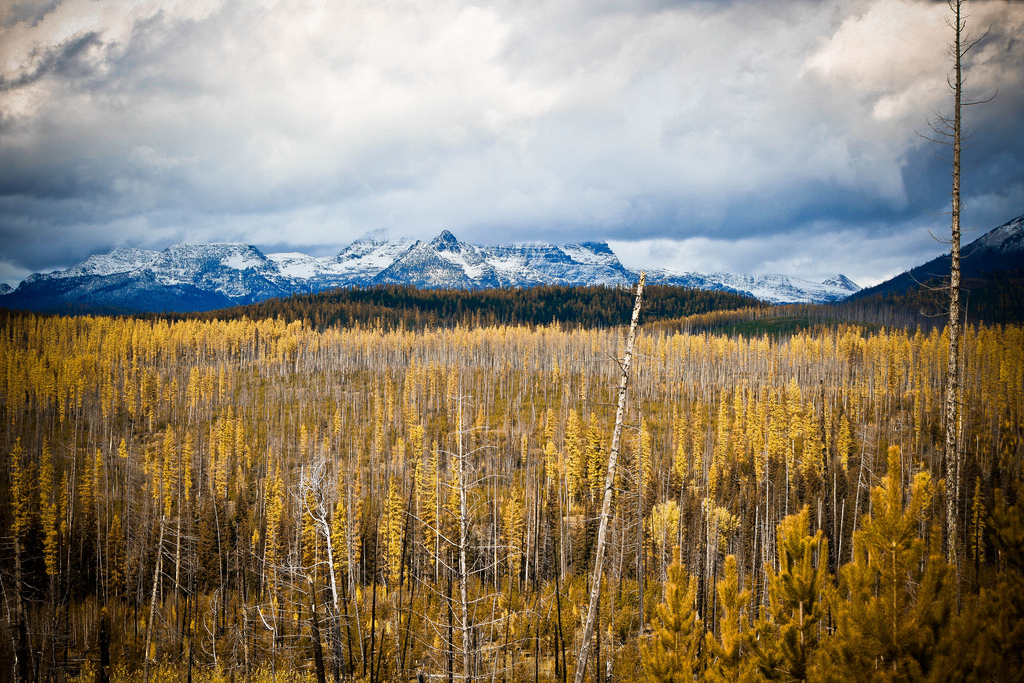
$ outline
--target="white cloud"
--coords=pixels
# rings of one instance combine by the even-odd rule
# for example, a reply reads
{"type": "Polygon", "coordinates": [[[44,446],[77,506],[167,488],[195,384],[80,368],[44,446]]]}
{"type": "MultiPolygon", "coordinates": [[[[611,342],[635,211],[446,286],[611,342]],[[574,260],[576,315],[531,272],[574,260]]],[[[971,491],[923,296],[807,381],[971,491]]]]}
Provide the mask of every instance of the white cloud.
{"type": "Polygon", "coordinates": [[[614,241],[609,243],[624,265],[633,268],[663,268],[675,271],[707,273],[716,272],[738,272],[754,274],[786,274],[820,282],[841,272],[863,287],[874,285],[945,252],[948,248],[937,240],[931,226],[914,222],[906,225],[895,235],[872,235],[869,230],[833,225],[815,225],[804,231],[736,239],[713,239],[698,237],[681,240],[660,239],[656,240],[614,241]]]}
{"type": "MultiPolygon", "coordinates": [[[[0,232],[16,263],[41,263],[42,241],[64,239],[67,259],[120,244],[163,248],[170,240],[293,243],[328,252],[377,227],[420,238],[448,229],[476,241],[615,239],[620,243],[643,239],[706,247],[725,270],[763,271],[769,264],[798,267],[784,257],[785,239],[757,241],[760,234],[804,234],[814,225],[839,239],[855,228],[889,254],[888,235],[938,207],[945,191],[921,189],[931,151],[915,131],[944,100],[944,5],[894,0],[758,3],[636,3],[319,0],[218,0],[31,3],[27,0],[0,10],[0,201],[0,232]]],[[[1022,47],[1010,38],[1024,26],[1022,6],[993,1],[977,4],[977,25],[992,21],[995,32],[972,59],[970,75],[982,90],[995,82],[1020,83],[1022,47]]],[[[1022,107],[1007,105],[988,116],[1012,118],[1022,107]]],[[[1008,184],[1021,174],[1016,144],[1008,184]]],[[[864,253],[876,274],[889,267],[864,253]]],[[[1006,197],[1001,185],[985,192],[1006,197]]]]}

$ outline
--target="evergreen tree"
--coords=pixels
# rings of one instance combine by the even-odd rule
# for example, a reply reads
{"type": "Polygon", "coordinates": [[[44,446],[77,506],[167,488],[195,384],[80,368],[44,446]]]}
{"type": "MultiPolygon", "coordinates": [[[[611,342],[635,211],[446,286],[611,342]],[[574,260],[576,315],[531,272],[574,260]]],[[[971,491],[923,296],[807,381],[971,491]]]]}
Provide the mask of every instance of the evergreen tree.
{"type": "Polygon", "coordinates": [[[814,536],[809,535],[809,509],[805,506],[798,514],[788,516],[779,524],[777,537],[779,570],[768,568],[769,586],[767,611],[757,626],[761,636],[755,649],[761,671],[768,680],[795,681],[808,681],[814,655],[819,642],[820,623],[825,616],[831,580],[827,567],[828,545],[820,529],[814,536]]]}
{"type": "Polygon", "coordinates": [[[749,590],[739,591],[739,586],[736,556],[730,555],[726,557],[723,569],[724,578],[716,584],[718,605],[718,632],[717,637],[709,632],[706,637],[709,663],[704,680],[710,683],[745,683],[760,680],[759,672],[753,658],[749,657],[749,647],[744,641],[749,639],[749,634],[744,634],[743,627],[747,622],[746,607],[751,599],[749,590]]]}
{"type": "Polygon", "coordinates": [[[838,629],[834,639],[835,661],[839,668],[830,675],[864,680],[899,681],[934,680],[942,676],[954,638],[952,618],[956,591],[952,571],[941,556],[935,536],[930,557],[920,531],[929,527],[927,520],[934,488],[930,475],[922,471],[914,477],[904,506],[899,449],[893,445],[888,452],[888,471],[881,485],[872,489],[872,513],[864,516],[861,528],[854,537],[854,561],[842,568],[842,601],[837,605],[838,629]]]}
{"type": "Polygon", "coordinates": [[[703,647],[703,624],[696,611],[697,578],[688,575],[680,560],[680,554],[678,546],[674,553],[674,559],[668,570],[668,578],[664,584],[664,601],[656,606],[656,614],[652,622],[654,633],[640,644],[641,664],[649,679],[658,683],[691,683],[703,668],[704,652],[703,647]]]}

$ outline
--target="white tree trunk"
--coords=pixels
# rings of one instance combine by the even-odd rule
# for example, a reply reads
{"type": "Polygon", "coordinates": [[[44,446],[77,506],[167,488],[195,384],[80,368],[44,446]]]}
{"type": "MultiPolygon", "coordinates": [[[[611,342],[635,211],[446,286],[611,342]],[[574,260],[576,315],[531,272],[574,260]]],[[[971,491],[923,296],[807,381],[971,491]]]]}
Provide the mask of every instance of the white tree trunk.
{"type": "Polygon", "coordinates": [[[607,530],[610,516],[617,461],[620,447],[622,426],[624,419],[629,372],[645,280],[645,272],[641,270],[632,317],[630,329],[625,348],[625,355],[621,368],[622,373],[616,417],[608,463],[597,542],[595,564],[588,610],[574,678],[575,683],[582,683],[591,646],[599,599],[607,530]]]}

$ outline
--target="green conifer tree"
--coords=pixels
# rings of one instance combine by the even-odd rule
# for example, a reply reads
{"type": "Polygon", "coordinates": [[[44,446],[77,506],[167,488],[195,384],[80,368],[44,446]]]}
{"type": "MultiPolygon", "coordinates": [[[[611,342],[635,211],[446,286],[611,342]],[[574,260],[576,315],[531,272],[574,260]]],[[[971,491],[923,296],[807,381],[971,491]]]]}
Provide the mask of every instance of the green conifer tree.
{"type": "Polygon", "coordinates": [[[827,600],[832,578],[827,569],[828,545],[820,529],[814,536],[809,535],[809,508],[805,506],[800,512],[785,518],[778,526],[778,572],[769,566],[769,588],[767,609],[758,625],[760,638],[755,649],[760,670],[768,680],[805,681],[810,677],[814,654],[819,643],[820,623],[826,615],[827,600]]]}
{"type": "Polygon", "coordinates": [[[904,506],[899,449],[893,445],[888,452],[888,471],[881,485],[872,489],[872,514],[865,516],[854,538],[854,561],[844,567],[842,573],[842,600],[838,606],[838,629],[834,639],[834,659],[839,669],[833,675],[859,680],[896,681],[936,680],[943,679],[943,667],[950,665],[949,653],[954,643],[953,614],[956,590],[951,569],[943,558],[935,535],[930,553],[920,532],[928,530],[927,519],[934,487],[928,472],[917,473],[904,506]]]}
{"type": "Polygon", "coordinates": [[[704,680],[710,683],[744,683],[760,680],[759,672],[753,658],[749,657],[749,647],[743,644],[749,634],[744,633],[743,626],[746,622],[746,606],[751,598],[749,590],[739,591],[737,564],[734,554],[726,557],[723,570],[724,578],[716,584],[718,605],[718,635],[708,633],[706,638],[709,661],[704,680]]]}
{"type": "Polygon", "coordinates": [[[656,606],[656,613],[652,623],[654,634],[640,644],[641,663],[648,679],[657,683],[690,683],[703,668],[704,652],[702,647],[703,637],[703,625],[695,609],[697,578],[688,575],[680,560],[679,548],[675,547],[673,562],[668,569],[668,578],[664,585],[664,601],[656,606]]]}

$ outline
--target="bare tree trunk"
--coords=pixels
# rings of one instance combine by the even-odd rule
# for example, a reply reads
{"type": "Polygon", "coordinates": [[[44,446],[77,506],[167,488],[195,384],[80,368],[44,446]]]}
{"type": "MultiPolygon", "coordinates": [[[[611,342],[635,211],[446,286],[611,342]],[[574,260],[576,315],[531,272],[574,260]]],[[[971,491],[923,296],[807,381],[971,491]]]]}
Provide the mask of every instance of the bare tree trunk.
{"type": "Polygon", "coordinates": [[[106,606],[103,606],[100,611],[98,635],[99,663],[96,674],[96,683],[109,683],[110,665],[109,642],[110,638],[109,633],[109,619],[106,606]]]}
{"type": "Polygon", "coordinates": [[[467,583],[467,560],[466,551],[469,530],[465,455],[463,443],[462,414],[461,398],[458,405],[458,464],[459,498],[460,511],[459,516],[459,582],[462,637],[463,676],[466,683],[471,682],[471,654],[472,650],[469,617],[467,583]]]}
{"type": "Polygon", "coordinates": [[[321,638],[317,609],[316,590],[315,581],[309,581],[310,595],[311,623],[311,636],[317,683],[326,683],[326,679],[321,638]]]}
{"type": "Polygon", "coordinates": [[[630,329],[625,348],[625,356],[621,366],[622,376],[620,385],[616,418],[608,463],[598,535],[594,571],[592,578],[592,585],[586,622],[577,660],[574,683],[582,683],[591,646],[599,599],[606,540],[617,461],[620,447],[622,426],[625,412],[628,381],[636,330],[640,311],[645,280],[645,272],[641,270],[632,317],[630,329]]]}
{"type": "MultiPolygon", "coordinates": [[[[348,566],[347,578],[349,582],[349,594],[354,595],[354,571],[355,566],[353,552],[352,526],[356,523],[353,517],[352,487],[346,482],[346,517],[347,521],[345,529],[345,548],[348,566]]],[[[363,641],[360,610],[357,600],[354,606],[356,621],[356,633],[360,651],[360,657],[363,664],[363,672],[365,676],[365,662],[366,656],[363,641]]],[[[351,658],[351,646],[350,648],[350,660],[351,658]]]]}
{"type": "Polygon", "coordinates": [[[157,592],[160,581],[159,581],[162,569],[162,560],[163,556],[162,549],[165,527],[165,518],[161,517],[159,537],[158,543],[156,547],[157,557],[151,593],[150,610],[148,622],[145,648],[144,653],[144,667],[143,680],[148,681],[150,658],[150,651],[152,640],[156,607],[157,592]]]}
{"type": "Polygon", "coordinates": [[[959,454],[956,435],[958,392],[958,371],[960,332],[960,244],[961,240],[960,219],[961,201],[960,182],[962,78],[961,61],[963,52],[962,37],[963,22],[961,13],[963,0],[950,0],[950,7],[953,12],[954,43],[952,47],[952,54],[955,64],[955,75],[951,85],[954,92],[954,110],[952,135],[953,161],[951,200],[951,238],[950,247],[951,263],[949,316],[948,320],[949,338],[949,350],[945,404],[945,445],[944,462],[946,477],[946,533],[945,537],[947,557],[951,565],[957,561],[957,515],[959,492],[959,454]]]}
{"type": "Polygon", "coordinates": [[[26,614],[24,606],[20,535],[16,531],[14,535],[15,583],[16,626],[18,635],[16,648],[17,672],[17,680],[21,683],[27,683],[30,679],[30,667],[31,647],[28,634],[26,614]]]}

